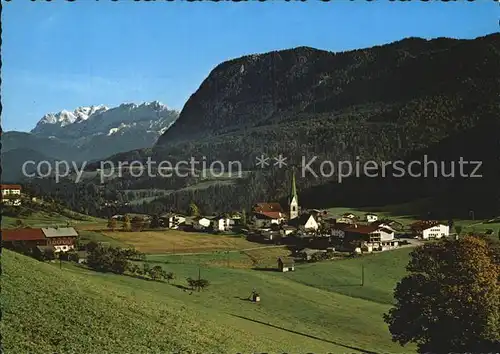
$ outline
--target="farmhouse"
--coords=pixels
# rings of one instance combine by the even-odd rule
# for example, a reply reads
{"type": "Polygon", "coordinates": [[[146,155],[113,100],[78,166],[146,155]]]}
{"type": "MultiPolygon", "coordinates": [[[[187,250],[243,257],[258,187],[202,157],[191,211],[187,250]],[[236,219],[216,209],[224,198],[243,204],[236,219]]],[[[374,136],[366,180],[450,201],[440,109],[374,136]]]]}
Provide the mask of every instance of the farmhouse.
{"type": "Polygon", "coordinates": [[[371,252],[375,250],[387,250],[398,246],[398,242],[394,240],[394,231],[383,227],[372,225],[362,225],[354,224],[347,226],[339,226],[335,229],[332,230],[332,237],[335,243],[345,249],[364,250],[368,252],[371,252]]]}
{"type": "Polygon", "coordinates": [[[223,215],[219,215],[210,219],[211,225],[213,230],[216,231],[229,231],[231,227],[231,219],[228,217],[223,215]]]}
{"type": "Polygon", "coordinates": [[[280,272],[283,272],[294,271],[294,263],[293,259],[289,258],[280,258],[282,257],[278,258],[278,268],[280,272]]]}
{"type": "Polygon", "coordinates": [[[184,224],[186,222],[186,218],[184,216],[178,215],[171,213],[167,213],[160,215],[160,217],[159,217],[162,221],[163,225],[168,228],[174,229],[178,229],[180,225],[184,224]]]}
{"type": "Polygon", "coordinates": [[[370,213],[366,213],[365,216],[365,220],[369,223],[370,223],[374,222],[378,220],[378,216],[376,214],[370,213]]]}
{"type": "Polygon", "coordinates": [[[441,223],[437,221],[419,221],[410,225],[412,232],[415,237],[419,237],[423,239],[438,239],[449,236],[449,226],[441,223]]]}
{"type": "Polygon", "coordinates": [[[30,229],[26,228],[20,229],[10,229],[2,230],[2,246],[6,248],[32,250],[37,247],[46,247],[51,249],[55,252],[65,252],[75,248],[75,242],[78,236],[78,234],[75,229],[70,227],[71,228],[42,228],[30,229]]]}
{"type": "Polygon", "coordinates": [[[2,204],[10,206],[20,206],[21,204],[21,192],[22,188],[20,185],[8,184],[1,184],[0,187],[1,190],[1,194],[2,204]]]}

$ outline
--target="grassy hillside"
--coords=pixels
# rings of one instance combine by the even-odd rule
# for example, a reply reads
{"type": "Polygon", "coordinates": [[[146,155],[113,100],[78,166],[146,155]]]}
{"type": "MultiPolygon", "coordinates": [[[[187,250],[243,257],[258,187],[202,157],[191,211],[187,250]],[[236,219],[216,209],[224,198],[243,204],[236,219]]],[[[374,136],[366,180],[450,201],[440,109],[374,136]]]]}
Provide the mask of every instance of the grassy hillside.
{"type": "Polygon", "coordinates": [[[24,225],[32,227],[41,227],[58,225],[61,226],[65,226],[68,222],[73,226],[89,224],[96,225],[98,224],[105,225],[106,221],[102,219],[89,216],[73,212],[68,210],[68,213],[62,214],[56,212],[44,211],[35,211],[27,215],[9,216],[2,215],[2,228],[11,228],[16,226],[17,220],[21,220],[24,225]]]}
{"type": "Polygon", "coordinates": [[[396,250],[368,255],[358,258],[348,259],[340,261],[305,264],[300,267],[300,271],[285,275],[290,279],[311,286],[346,295],[365,299],[381,303],[393,304],[393,295],[392,291],[405,274],[405,267],[408,262],[408,258],[412,248],[403,248],[396,250]],[[360,286],[362,279],[363,266],[364,268],[364,286],[360,286]]]}
{"type": "Polygon", "coordinates": [[[203,267],[200,273],[212,283],[204,292],[190,294],[182,290],[186,277],[198,275],[198,266],[194,264],[167,264],[166,269],[175,273],[177,279],[172,285],[123,276],[95,273],[66,263],[61,270],[57,264],[45,264],[5,250],[3,257],[2,305],[3,309],[2,333],[5,353],[90,352],[126,352],[145,353],[178,351],[183,352],[316,352],[349,353],[368,352],[385,353],[412,352],[414,348],[402,348],[391,342],[387,329],[380,316],[388,309],[388,305],[340,294],[323,286],[338,276],[336,272],[327,273],[323,264],[301,267],[292,275],[270,272],[212,267],[203,267]],[[300,276],[314,273],[314,267],[324,274],[323,285],[317,287],[304,284],[300,276]],[[263,301],[257,305],[246,300],[253,288],[260,292],[263,301]]]}

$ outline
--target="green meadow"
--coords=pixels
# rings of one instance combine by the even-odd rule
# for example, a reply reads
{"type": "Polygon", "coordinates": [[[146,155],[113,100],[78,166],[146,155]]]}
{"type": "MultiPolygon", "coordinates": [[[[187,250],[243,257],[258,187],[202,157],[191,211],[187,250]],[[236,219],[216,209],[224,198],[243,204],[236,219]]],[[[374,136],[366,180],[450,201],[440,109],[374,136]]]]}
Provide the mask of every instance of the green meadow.
{"type": "MultiPolygon", "coordinates": [[[[63,263],[61,270],[58,263],[46,264],[6,250],[2,254],[3,262],[2,304],[3,312],[2,330],[4,350],[8,353],[88,352],[158,353],[167,351],[194,352],[271,352],[360,353],[365,352],[388,353],[411,353],[415,348],[403,348],[392,342],[381,315],[390,308],[389,301],[396,276],[380,280],[382,285],[366,284],[365,288],[359,285],[355,263],[345,267],[354,273],[339,278],[337,263],[351,261],[337,261],[297,267],[294,274],[247,269],[204,266],[187,262],[162,264],[165,269],[175,273],[176,279],[170,284],[126,276],[97,273],[69,263],[63,263]],[[198,277],[198,272],[212,284],[200,293],[186,290],[186,277],[198,277]],[[260,293],[262,301],[257,304],[246,300],[254,289],[260,293]],[[335,287],[336,283],[347,286],[343,291],[335,287]]],[[[373,271],[381,276],[387,275],[385,271],[373,271]]],[[[374,255],[373,266],[377,263],[374,255]]]]}

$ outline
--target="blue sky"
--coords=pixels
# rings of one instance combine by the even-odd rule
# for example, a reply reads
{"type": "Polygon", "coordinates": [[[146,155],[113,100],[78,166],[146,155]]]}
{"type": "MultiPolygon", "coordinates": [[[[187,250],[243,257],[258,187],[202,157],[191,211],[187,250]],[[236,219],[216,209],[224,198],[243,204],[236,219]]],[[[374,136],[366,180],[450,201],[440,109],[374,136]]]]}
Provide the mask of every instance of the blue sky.
{"type": "Polygon", "coordinates": [[[32,2],[24,0],[3,3],[2,88],[2,126],[5,131],[14,130],[29,131],[44,114],[84,106],[103,104],[113,106],[125,102],[159,101],[179,110],[213,68],[222,61],[248,54],[300,46],[309,46],[332,51],[339,51],[374,46],[413,36],[428,38],[442,37],[473,38],[498,31],[499,4],[489,0],[480,0],[470,3],[413,2],[405,3],[376,0],[370,3],[363,0],[333,0],[329,2],[310,1],[305,3],[263,2],[234,3],[212,2],[191,3],[181,2],[133,2],[129,0],[109,1],[78,0],[72,3],[61,0],[32,2]]]}

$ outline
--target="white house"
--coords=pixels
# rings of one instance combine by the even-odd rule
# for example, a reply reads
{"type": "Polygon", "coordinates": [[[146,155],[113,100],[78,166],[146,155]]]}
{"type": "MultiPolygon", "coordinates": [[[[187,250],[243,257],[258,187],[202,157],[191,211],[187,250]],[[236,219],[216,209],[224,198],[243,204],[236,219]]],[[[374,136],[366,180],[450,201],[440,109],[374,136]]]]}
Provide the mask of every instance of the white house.
{"type": "Polygon", "coordinates": [[[193,225],[194,229],[199,230],[203,230],[209,227],[211,223],[211,220],[207,218],[203,217],[196,217],[193,221],[193,225]]]}
{"type": "Polygon", "coordinates": [[[441,223],[437,221],[419,221],[410,225],[413,235],[420,238],[425,239],[437,239],[449,236],[449,226],[441,223]]]}
{"type": "Polygon", "coordinates": [[[20,185],[15,185],[4,184],[0,185],[1,192],[2,202],[5,205],[16,206],[20,206],[21,204],[21,189],[22,189],[20,185]]]}
{"type": "Polygon", "coordinates": [[[422,239],[430,239],[434,238],[438,239],[440,238],[449,236],[449,227],[448,225],[440,224],[436,224],[438,225],[429,226],[426,228],[422,230],[422,234],[421,235],[422,239]]]}
{"type": "Polygon", "coordinates": [[[293,226],[298,228],[301,227],[305,229],[307,231],[314,231],[318,230],[319,226],[318,222],[316,220],[312,214],[307,213],[301,215],[295,219],[289,220],[288,225],[293,226]]]}
{"type": "Polygon", "coordinates": [[[227,217],[222,216],[218,216],[211,219],[211,225],[214,231],[229,231],[231,227],[231,219],[227,217]]]}
{"type": "Polygon", "coordinates": [[[378,216],[376,214],[370,213],[366,213],[365,215],[366,221],[370,223],[373,222],[377,221],[378,220],[378,216]]]}
{"type": "Polygon", "coordinates": [[[184,216],[172,214],[164,214],[159,217],[163,220],[165,227],[173,229],[178,229],[179,225],[185,223],[186,219],[184,216]]]}

